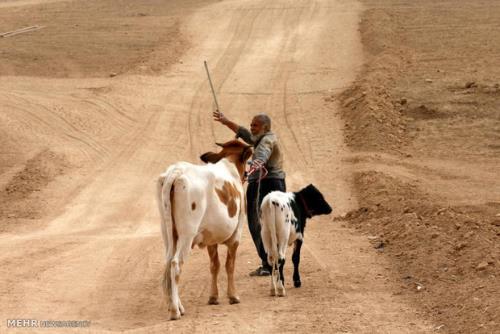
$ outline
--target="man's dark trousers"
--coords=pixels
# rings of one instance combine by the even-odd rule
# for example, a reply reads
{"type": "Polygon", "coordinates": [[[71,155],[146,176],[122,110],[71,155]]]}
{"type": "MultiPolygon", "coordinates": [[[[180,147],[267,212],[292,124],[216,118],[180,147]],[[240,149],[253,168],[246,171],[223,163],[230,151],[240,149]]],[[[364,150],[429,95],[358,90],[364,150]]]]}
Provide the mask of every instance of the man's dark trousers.
{"type": "Polygon", "coordinates": [[[258,182],[249,182],[247,190],[247,214],[248,224],[251,235],[259,256],[260,257],[264,268],[270,268],[270,267],[267,261],[267,255],[264,249],[261,237],[261,226],[259,220],[260,205],[264,197],[269,193],[273,191],[279,191],[286,192],[286,184],[284,179],[270,178],[271,179],[263,178],[260,183],[260,188],[258,191],[258,182]],[[257,192],[259,192],[258,205],[257,202],[257,192]]]}

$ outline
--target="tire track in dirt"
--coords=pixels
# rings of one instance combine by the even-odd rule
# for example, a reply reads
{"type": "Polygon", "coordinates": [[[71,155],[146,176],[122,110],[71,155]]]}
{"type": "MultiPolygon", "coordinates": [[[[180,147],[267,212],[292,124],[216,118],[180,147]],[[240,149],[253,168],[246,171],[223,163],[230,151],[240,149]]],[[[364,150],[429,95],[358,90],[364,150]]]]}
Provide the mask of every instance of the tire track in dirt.
{"type": "MultiPolygon", "coordinates": [[[[50,109],[43,105],[18,95],[15,95],[15,98],[10,97],[4,107],[22,112],[22,115],[14,120],[25,124],[26,126],[21,134],[26,137],[35,133],[41,133],[46,135],[38,138],[43,139],[49,138],[49,134],[60,133],[63,128],[62,134],[67,137],[69,142],[77,141],[81,143],[84,147],[88,147],[97,156],[105,155],[109,152],[95,140],[84,132],[78,129],[63,119],[58,117],[54,117],[50,109]],[[41,108],[50,112],[43,113],[44,117],[41,116],[41,113],[33,110],[38,110],[41,108]],[[31,125],[36,123],[39,127],[35,127],[31,125]],[[47,114],[49,114],[51,118],[47,118],[47,114]]],[[[82,149],[82,153],[87,157],[91,157],[93,155],[87,150],[82,149]]]]}
{"type": "MultiPolygon", "coordinates": [[[[81,143],[80,151],[86,161],[98,160],[103,161],[109,159],[112,149],[107,142],[120,132],[124,132],[134,126],[135,121],[123,111],[123,107],[116,106],[97,97],[90,99],[83,99],[78,96],[69,98],[59,92],[53,93],[48,97],[43,92],[26,98],[24,92],[11,92],[4,97],[7,101],[5,108],[21,111],[25,114],[15,118],[10,122],[19,122],[29,125],[20,133],[28,138],[34,133],[38,133],[42,142],[50,140],[45,144],[56,147],[61,145],[58,141],[65,137],[68,145],[73,146],[77,143],[81,143]],[[86,114],[92,114],[93,118],[102,120],[98,127],[91,127],[96,124],[85,124],[79,115],[76,119],[75,117],[80,110],[86,114]],[[38,124],[34,128],[32,124],[38,124]],[[53,101],[58,101],[55,105],[53,101]],[[58,137],[53,135],[58,133],[58,137]]],[[[114,103],[120,103],[117,99],[114,103]]]]}
{"type": "MultiPolygon", "coordinates": [[[[98,171],[91,175],[83,182],[86,186],[84,193],[80,193],[79,203],[87,203],[86,209],[80,212],[79,216],[71,215],[72,219],[69,222],[74,221],[85,221],[83,217],[99,217],[100,204],[108,202],[105,199],[110,195],[102,189],[101,185],[107,183],[107,180],[113,179],[116,175],[119,168],[127,165],[133,155],[146,143],[147,139],[146,133],[153,132],[155,127],[158,123],[161,114],[157,111],[152,111],[146,119],[146,121],[131,134],[124,144],[123,149],[116,151],[106,163],[98,171]]],[[[55,219],[47,229],[46,232],[50,233],[54,233],[58,231],[68,231],[68,219],[63,215],[62,219],[55,219]]],[[[78,228],[81,230],[83,225],[87,229],[95,228],[100,231],[103,227],[95,224],[98,222],[90,222],[86,224],[80,224],[78,228]]]]}
{"type": "MultiPolygon", "coordinates": [[[[289,102],[288,81],[291,73],[296,72],[297,65],[292,56],[296,53],[299,34],[295,32],[289,32],[283,40],[283,44],[277,57],[278,69],[275,76],[273,91],[277,94],[276,100],[282,97],[281,101],[271,102],[276,105],[276,109],[281,110],[285,125],[292,137],[293,145],[297,148],[299,155],[299,159],[293,159],[293,163],[297,163],[301,166],[293,166],[292,168],[296,170],[301,170],[308,169],[308,165],[313,165],[314,163],[311,157],[306,158],[307,155],[302,147],[302,143],[299,139],[296,128],[292,124],[290,118],[290,114],[287,110],[289,102]]],[[[314,11],[315,3],[312,8],[304,7],[299,7],[296,11],[296,15],[288,19],[291,22],[284,22],[284,26],[293,26],[298,27],[304,19],[304,8],[314,11]]],[[[288,152],[291,153],[291,149],[284,145],[288,152]]],[[[284,138],[284,144],[288,141],[284,138]]],[[[289,7],[284,10],[289,11],[289,7]]]]}
{"type": "Polygon", "coordinates": [[[312,18],[318,7],[317,3],[313,3],[310,7],[301,5],[293,6],[273,7],[275,13],[279,9],[280,17],[275,17],[273,21],[280,24],[279,29],[284,30],[282,38],[274,60],[276,63],[276,68],[273,72],[271,81],[272,83],[264,108],[271,116],[275,124],[284,126],[287,130],[279,132],[285,151],[285,156],[289,157],[292,156],[296,158],[287,160],[289,170],[307,170],[315,164],[310,151],[303,148],[304,144],[310,147],[309,141],[299,140],[299,134],[305,121],[302,117],[297,123],[300,126],[295,126],[292,122],[291,118],[298,118],[303,113],[289,112],[288,108],[297,108],[296,103],[290,100],[297,96],[298,92],[289,92],[288,86],[288,82],[291,75],[296,72],[298,67],[297,62],[294,58],[297,51],[297,46],[300,35],[297,31],[292,31],[285,29],[290,26],[299,27],[312,18]],[[276,114],[275,110],[280,110],[281,114],[276,114]],[[286,138],[291,135],[290,139],[286,138]]]}
{"type": "Polygon", "coordinates": [[[124,130],[131,127],[133,124],[137,123],[137,119],[132,117],[125,112],[123,107],[119,107],[111,103],[103,97],[99,96],[94,96],[90,99],[84,99],[83,102],[92,106],[103,115],[110,120],[110,123],[124,130]],[[108,112],[112,110],[112,113],[108,112]]]}

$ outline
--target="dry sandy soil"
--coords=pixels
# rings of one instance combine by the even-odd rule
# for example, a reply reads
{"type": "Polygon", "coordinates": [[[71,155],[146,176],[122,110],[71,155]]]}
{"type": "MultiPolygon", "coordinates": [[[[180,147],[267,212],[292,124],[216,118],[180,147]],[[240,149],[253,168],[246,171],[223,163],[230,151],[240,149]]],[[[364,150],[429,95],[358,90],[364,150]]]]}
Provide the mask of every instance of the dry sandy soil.
{"type": "MultiPolygon", "coordinates": [[[[88,0],[84,1],[0,0],[0,33],[36,24],[43,29],[0,39],[0,332],[26,332],[7,326],[7,319],[90,320],[91,326],[74,332],[223,332],[432,333],[498,333],[499,301],[500,156],[499,72],[500,46],[499,5],[494,1],[460,2],[404,1],[331,1],[88,0]],[[163,264],[163,249],[154,194],[156,176],[172,163],[181,160],[197,162],[200,154],[215,148],[214,142],[232,138],[231,132],[211,120],[212,101],[202,62],[209,62],[223,112],[245,125],[256,112],[269,112],[284,145],[288,188],[294,190],[312,182],[322,190],[335,209],[333,217],[314,218],[308,225],[302,263],[303,285],[299,290],[290,285],[291,263],[286,268],[288,297],[275,299],[268,296],[268,278],[250,278],[247,273],[259,264],[247,229],[244,233],[237,261],[237,284],[242,304],[208,306],[209,261],[205,250],[194,249],[181,277],[181,294],[187,312],[181,321],[167,321],[167,306],[159,285],[163,264]]],[[[53,329],[64,334],[69,329],[53,329]]]]}
{"type": "Polygon", "coordinates": [[[347,143],[353,154],[348,160],[354,165],[354,188],[360,207],[346,216],[351,224],[361,231],[369,233],[374,246],[388,256],[400,283],[396,292],[424,312],[440,331],[454,333],[500,333],[500,62],[500,4],[495,1],[386,1],[367,1],[360,26],[365,53],[365,64],[354,85],[340,96],[347,143]]]}

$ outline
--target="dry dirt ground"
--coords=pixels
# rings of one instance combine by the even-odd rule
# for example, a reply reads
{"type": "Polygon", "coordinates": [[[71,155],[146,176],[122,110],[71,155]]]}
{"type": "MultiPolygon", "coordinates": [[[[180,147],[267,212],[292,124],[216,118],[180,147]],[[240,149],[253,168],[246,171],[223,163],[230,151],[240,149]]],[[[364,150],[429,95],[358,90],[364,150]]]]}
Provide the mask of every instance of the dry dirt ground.
{"type": "MultiPolygon", "coordinates": [[[[498,58],[498,5],[492,0],[459,5],[454,2],[406,1],[244,1],[76,0],[72,1],[0,0],[0,33],[32,25],[44,26],[39,30],[0,40],[0,332],[27,332],[7,327],[7,319],[90,320],[92,327],[74,332],[263,332],[391,333],[472,332],[494,333],[498,328],[498,282],[499,169],[498,58]],[[295,289],[290,285],[291,263],[287,265],[288,297],[275,299],[268,296],[269,279],[247,277],[258,263],[248,230],[244,232],[237,262],[237,282],[242,304],[207,306],[209,270],[207,251],[194,249],[181,278],[181,294],[187,313],[180,322],[167,321],[167,307],[159,286],[163,262],[163,249],[154,194],[156,176],[172,163],[181,160],[196,162],[201,153],[215,148],[214,142],[231,138],[231,133],[211,120],[212,102],[202,60],[209,62],[222,109],[229,117],[245,125],[256,112],[269,112],[285,149],[288,187],[293,190],[312,182],[322,190],[335,209],[334,217],[316,218],[308,224],[302,262],[303,288],[295,289]]],[[[50,331],[66,333],[68,328],[50,331]]]]}
{"type": "Polygon", "coordinates": [[[365,53],[365,64],[354,85],[340,96],[347,144],[354,154],[347,160],[353,164],[355,193],[360,207],[345,216],[357,229],[368,233],[375,247],[388,256],[394,273],[400,282],[396,292],[424,312],[440,331],[454,333],[500,333],[500,58],[500,4],[496,1],[385,1],[367,1],[360,26],[365,53]]]}

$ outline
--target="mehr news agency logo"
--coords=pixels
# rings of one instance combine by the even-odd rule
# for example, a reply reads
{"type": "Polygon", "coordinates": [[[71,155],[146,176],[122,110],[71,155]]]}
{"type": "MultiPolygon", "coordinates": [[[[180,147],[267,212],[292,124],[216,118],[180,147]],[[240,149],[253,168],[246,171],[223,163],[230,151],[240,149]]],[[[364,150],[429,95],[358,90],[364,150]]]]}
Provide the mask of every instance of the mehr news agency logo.
{"type": "Polygon", "coordinates": [[[75,328],[90,327],[92,321],[86,320],[48,320],[26,319],[7,319],[7,327],[10,328],[75,328]]]}

